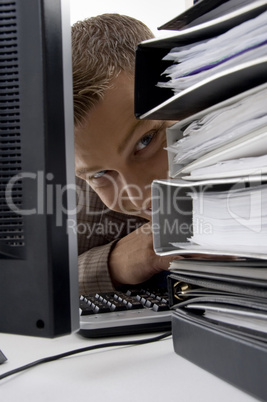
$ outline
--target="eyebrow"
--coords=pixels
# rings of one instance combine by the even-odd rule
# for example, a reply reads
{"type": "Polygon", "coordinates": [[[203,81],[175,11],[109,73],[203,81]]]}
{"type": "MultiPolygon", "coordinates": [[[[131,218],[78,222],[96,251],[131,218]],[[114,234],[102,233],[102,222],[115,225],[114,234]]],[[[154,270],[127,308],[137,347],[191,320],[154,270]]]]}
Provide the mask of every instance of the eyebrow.
{"type": "Polygon", "coordinates": [[[102,167],[97,166],[93,166],[89,168],[82,168],[75,171],[77,172],[75,172],[77,176],[87,174],[87,173],[98,172],[104,169],[100,168],[102,167]]]}

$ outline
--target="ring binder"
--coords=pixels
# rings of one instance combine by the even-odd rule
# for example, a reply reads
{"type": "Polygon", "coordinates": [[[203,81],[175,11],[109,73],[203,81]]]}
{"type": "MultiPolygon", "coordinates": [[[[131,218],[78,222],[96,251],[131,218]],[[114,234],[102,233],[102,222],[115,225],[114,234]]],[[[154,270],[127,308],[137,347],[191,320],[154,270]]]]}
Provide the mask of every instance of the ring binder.
{"type": "MultiPolygon", "coordinates": [[[[173,347],[176,353],[261,400],[267,401],[267,251],[266,247],[267,225],[265,188],[267,183],[266,148],[267,129],[265,101],[266,95],[258,102],[264,113],[250,118],[253,123],[249,129],[221,145],[193,157],[191,161],[182,162],[180,154],[174,162],[176,152],[174,144],[185,137],[185,132],[191,123],[200,121],[202,131],[208,130],[202,120],[210,113],[220,115],[223,108],[228,107],[231,113],[222,117],[222,122],[210,130],[215,133],[225,123],[238,121],[237,126],[229,125],[229,132],[237,131],[242,122],[249,127],[245,117],[252,111],[253,99],[267,88],[267,60],[266,55],[211,76],[172,96],[168,90],[155,87],[164,63],[161,57],[174,47],[210,39],[241,23],[264,13],[267,9],[267,1],[238,0],[218,1],[203,0],[186,12],[165,24],[162,29],[181,29],[175,36],[143,42],[138,46],[136,62],[136,84],[135,113],[138,118],[178,120],[167,132],[167,144],[170,178],[166,180],[155,180],[152,184],[152,210],[154,251],[159,255],[183,255],[183,259],[173,260],[170,265],[168,279],[169,302],[173,312],[172,317],[173,347]],[[251,100],[241,116],[235,106],[251,95],[251,100]],[[217,161],[233,163],[227,171],[219,171],[215,165],[217,161]],[[246,170],[240,171],[235,166],[242,158],[247,160],[246,170]],[[207,168],[202,175],[194,173],[194,168],[207,168]],[[210,237],[206,236],[207,222],[213,231],[210,237]],[[153,80],[149,80],[149,71],[153,71],[153,80]],[[264,157],[255,161],[247,158],[264,157]],[[239,237],[243,242],[242,248],[238,243],[239,237]]],[[[197,135],[189,133],[194,147],[197,135]]],[[[219,140],[224,135],[220,131],[219,140]]]]}
{"type": "Polygon", "coordinates": [[[174,296],[175,298],[179,300],[183,300],[183,297],[181,296],[185,295],[188,290],[192,289],[192,286],[187,283],[180,281],[178,281],[173,284],[174,296]]]}

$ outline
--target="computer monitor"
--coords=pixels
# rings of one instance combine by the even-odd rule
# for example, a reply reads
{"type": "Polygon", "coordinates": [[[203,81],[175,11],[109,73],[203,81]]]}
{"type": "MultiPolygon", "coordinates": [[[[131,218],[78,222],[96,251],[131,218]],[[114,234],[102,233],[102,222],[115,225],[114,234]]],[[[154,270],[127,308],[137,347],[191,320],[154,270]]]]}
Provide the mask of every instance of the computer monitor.
{"type": "Polygon", "coordinates": [[[77,259],[77,243],[74,231],[67,228],[70,219],[72,229],[76,218],[75,211],[75,197],[72,86],[71,31],[68,0],[0,0],[0,259],[0,332],[48,337],[54,337],[70,333],[79,327],[79,309],[77,259]]]}

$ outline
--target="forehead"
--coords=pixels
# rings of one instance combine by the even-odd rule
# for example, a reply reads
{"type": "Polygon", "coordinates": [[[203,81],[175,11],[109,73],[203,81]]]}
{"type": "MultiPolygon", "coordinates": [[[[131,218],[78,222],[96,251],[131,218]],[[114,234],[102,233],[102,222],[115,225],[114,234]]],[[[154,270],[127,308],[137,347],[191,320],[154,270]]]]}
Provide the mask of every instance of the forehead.
{"type": "Polygon", "coordinates": [[[113,80],[111,88],[107,90],[104,97],[88,114],[83,125],[75,128],[75,154],[76,164],[82,160],[84,165],[85,158],[94,164],[94,160],[98,162],[109,153],[117,151],[117,150],[136,127],[146,123],[136,119],[134,115],[134,78],[124,74],[120,74],[120,76],[113,80]]]}
{"type": "Polygon", "coordinates": [[[83,125],[75,128],[75,142],[79,144],[85,141],[92,141],[95,143],[107,140],[115,141],[118,137],[118,140],[130,126],[137,123],[137,121],[134,115],[134,81],[128,77],[120,76],[114,82],[111,88],[106,91],[104,98],[97,103],[88,114],[83,125]]]}

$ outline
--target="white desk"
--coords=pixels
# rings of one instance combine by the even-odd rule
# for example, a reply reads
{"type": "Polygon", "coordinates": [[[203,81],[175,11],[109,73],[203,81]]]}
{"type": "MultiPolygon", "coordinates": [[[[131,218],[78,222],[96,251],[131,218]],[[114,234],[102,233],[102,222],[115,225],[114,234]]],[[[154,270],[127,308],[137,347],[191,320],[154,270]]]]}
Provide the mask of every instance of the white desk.
{"type": "MultiPolygon", "coordinates": [[[[43,364],[0,381],[0,391],[1,401],[8,402],[35,402],[73,402],[85,400],[99,402],[138,402],[136,401],[157,402],[179,400],[186,402],[226,402],[251,402],[257,400],[243,392],[203,370],[177,355],[173,351],[172,339],[169,338],[155,343],[138,346],[131,346],[109,349],[102,349],[72,356],[53,362],[43,364]]],[[[81,337],[77,334],[54,339],[46,339],[4,334],[0,334],[0,348],[9,360],[0,366],[0,374],[43,357],[91,345],[110,341],[130,339],[125,337],[102,340],[89,340],[81,337]]],[[[150,337],[146,335],[138,338],[150,337]]]]}

